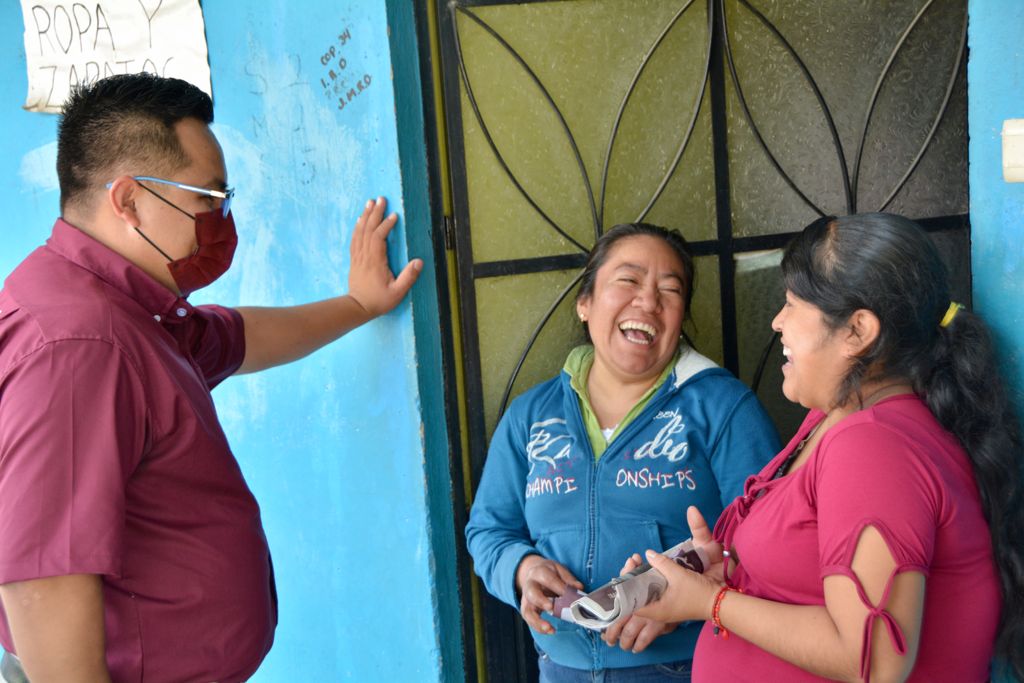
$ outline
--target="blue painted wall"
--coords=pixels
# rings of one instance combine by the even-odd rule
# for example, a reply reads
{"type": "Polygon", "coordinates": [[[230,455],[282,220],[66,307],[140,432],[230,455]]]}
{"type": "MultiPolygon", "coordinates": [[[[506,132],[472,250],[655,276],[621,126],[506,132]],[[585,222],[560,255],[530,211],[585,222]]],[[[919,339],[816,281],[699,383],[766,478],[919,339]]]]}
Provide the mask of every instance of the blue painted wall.
{"type": "Polygon", "coordinates": [[[1002,176],[1001,132],[1004,119],[1024,118],[1024,55],[1021,51],[1021,38],[1024,34],[1024,4],[1014,0],[969,0],[969,39],[970,55],[968,65],[970,156],[970,201],[974,306],[992,326],[1007,379],[1015,393],[1018,407],[1024,415],[1024,253],[1024,183],[1006,183],[1002,176]]]}
{"type": "MultiPolygon", "coordinates": [[[[1024,28],[1024,5],[1016,0],[969,0],[968,116],[970,141],[970,210],[972,231],[973,308],[984,317],[992,328],[1007,382],[1016,402],[1019,414],[1024,415],[1024,269],[1024,183],[1006,183],[1002,176],[1001,132],[1004,119],[1024,118],[1024,54],[1020,49],[1024,28]]],[[[996,683],[1010,683],[1011,677],[995,675],[996,683]]]]}
{"type": "MultiPolygon", "coordinates": [[[[193,303],[285,305],[328,297],[345,291],[351,226],[366,200],[382,193],[403,218],[391,239],[391,264],[398,270],[412,255],[427,259],[413,300],[301,362],[259,374],[229,380],[214,392],[220,416],[244,472],[261,505],[278,579],[280,619],[275,646],[253,681],[421,681],[462,679],[457,594],[434,587],[456,585],[444,418],[434,265],[430,251],[430,212],[422,126],[398,126],[395,109],[422,122],[410,3],[379,0],[237,3],[209,0],[203,3],[215,101],[215,131],[224,149],[231,184],[238,188],[234,208],[240,239],[234,267],[220,282],[192,296],[193,303]],[[414,59],[393,69],[388,39],[391,21],[414,59]],[[322,57],[329,54],[337,76],[349,81],[336,92],[322,57]],[[359,81],[365,85],[350,101],[344,94],[359,81]]],[[[59,208],[55,170],[55,116],[22,112],[26,84],[19,3],[1,3],[0,120],[0,198],[8,215],[0,250],[0,274],[5,274],[46,237],[59,208]]]]}

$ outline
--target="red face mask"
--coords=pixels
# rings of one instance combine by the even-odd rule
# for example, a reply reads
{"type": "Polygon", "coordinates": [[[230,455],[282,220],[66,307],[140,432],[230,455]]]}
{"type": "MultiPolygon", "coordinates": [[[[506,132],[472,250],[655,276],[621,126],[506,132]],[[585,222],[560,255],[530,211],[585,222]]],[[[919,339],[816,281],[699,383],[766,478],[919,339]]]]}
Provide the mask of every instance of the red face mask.
{"type": "Polygon", "coordinates": [[[207,189],[156,178],[137,176],[135,180],[147,180],[175,185],[194,192],[221,197],[226,201],[222,208],[195,214],[191,214],[150,188],[140,183],[139,186],[162,202],[196,221],[196,251],[182,258],[173,259],[141,230],[135,225],[135,231],[167,260],[167,268],[183,297],[207,286],[227,271],[239,242],[239,235],[234,229],[234,219],[228,209],[233,190],[226,189],[218,195],[207,189]]]}
{"type": "MultiPolygon", "coordinates": [[[[193,292],[212,283],[229,269],[237,244],[237,235],[233,219],[226,203],[221,209],[198,213],[193,215],[141,183],[140,187],[183,214],[194,220],[197,248],[191,255],[174,260],[165,252],[137,226],[133,228],[169,262],[168,268],[182,296],[186,297],[193,292]]],[[[205,190],[179,185],[192,191],[209,192],[205,190]]],[[[139,179],[161,182],[169,182],[158,179],[140,177],[139,179]]]]}
{"type": "Polygon", "coordinates": [[[233,218],[230,212],[225,217],[219,209],[195,214],[195,224],[197,248],[190,256],[168,262],[168,268],[183,297],[187,297],[191,293],[212,283],[227,271],[231,265],[238,240],[233,218]]]}

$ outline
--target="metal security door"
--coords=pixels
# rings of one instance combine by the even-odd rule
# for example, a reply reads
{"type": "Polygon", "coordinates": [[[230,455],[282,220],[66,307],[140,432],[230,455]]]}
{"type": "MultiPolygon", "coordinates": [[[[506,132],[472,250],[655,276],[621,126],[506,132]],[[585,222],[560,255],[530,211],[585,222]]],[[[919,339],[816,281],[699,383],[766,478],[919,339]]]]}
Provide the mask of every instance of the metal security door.
{"type": "MultiPolygon", "coordinates": [[[[958,301],[970,298],[966,115],[966,0],[576,0],[512,3],[454,0],[438,9],[453,208],[452,221],[461,305],[471,482],[478,482],[491,432],[511,397],[558,372],[569,349],[581,341],[571,303],[587,250],[604,231],[617,223],[642,220],[681,230],[697,254],[697,282],[689,334],[698,349],[756,388],[786,439],[804,412],[781,397],[781,351],[771,344],[770,320],[781,304],[780,249],[794,233],[819,216],[883,210],[915,217],[931,232],[948,260],[958,301]]],[[[482,603],[483,656],[489,681],[519,681],[535,676],[534,651],[513,610],[486,596],[482,603]]]]}

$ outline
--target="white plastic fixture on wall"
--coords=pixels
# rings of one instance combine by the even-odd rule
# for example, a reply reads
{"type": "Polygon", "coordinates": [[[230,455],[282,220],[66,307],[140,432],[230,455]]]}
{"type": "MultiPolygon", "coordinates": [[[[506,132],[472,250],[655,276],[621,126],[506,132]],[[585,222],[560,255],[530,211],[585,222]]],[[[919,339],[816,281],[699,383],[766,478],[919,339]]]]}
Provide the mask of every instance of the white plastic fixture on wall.
{"type": "Polygon", "coordinates": [[[1009,119],[1004,121],[1002,132],[1002,155],[1003,177],[1006,182],[1024,182],[1024,119],[1009,119]]]}

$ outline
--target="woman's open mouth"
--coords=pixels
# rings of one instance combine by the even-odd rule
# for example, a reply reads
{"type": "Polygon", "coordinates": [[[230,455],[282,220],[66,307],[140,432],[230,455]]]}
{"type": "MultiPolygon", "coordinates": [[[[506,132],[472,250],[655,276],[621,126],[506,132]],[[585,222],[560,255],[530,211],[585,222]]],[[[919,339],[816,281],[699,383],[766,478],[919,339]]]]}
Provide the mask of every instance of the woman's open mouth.
{"type": "Polygon", "coordinates": [[[657,335],[655,328],[649,324],[637,321],[630,320],[620,323],[619,328],[627,340],[632,343],[647,346],[653,343],[657,335]]]}

